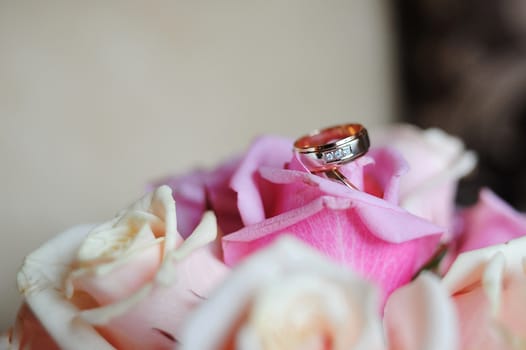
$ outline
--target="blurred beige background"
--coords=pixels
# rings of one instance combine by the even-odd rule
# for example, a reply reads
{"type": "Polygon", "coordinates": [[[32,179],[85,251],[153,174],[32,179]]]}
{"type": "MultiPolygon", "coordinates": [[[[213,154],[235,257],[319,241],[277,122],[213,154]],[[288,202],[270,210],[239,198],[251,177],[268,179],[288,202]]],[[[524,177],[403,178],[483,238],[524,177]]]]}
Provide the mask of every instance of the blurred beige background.
{"type": "Polygon", "coordinates": [[[386,2],[378,0],[311,1],[307,0],[277,1],[172,1],[128,2],[16,1],[0,1],[0,238],[0,331],[12,323],[19,300],[16,289],[16,272],[24,256],[48,238],[77,223],[98,222],[112,217],[116,211],[140,196],[147,181],[172,172],[181,172],[197,166],[209,166],[246,147],[255,135],[270,132],[294,137],[316,128],[346,121],[360,121],[368,126],[377,125],[393,118],[395,107],[393,92],[392,35],[386,2]]]}

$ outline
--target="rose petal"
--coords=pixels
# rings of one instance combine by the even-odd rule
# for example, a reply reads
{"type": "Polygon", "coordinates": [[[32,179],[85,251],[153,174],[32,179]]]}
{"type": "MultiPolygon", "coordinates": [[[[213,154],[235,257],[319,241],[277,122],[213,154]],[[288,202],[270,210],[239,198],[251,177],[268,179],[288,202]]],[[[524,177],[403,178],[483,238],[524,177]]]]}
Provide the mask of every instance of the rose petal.
{"type": "MultiPolygon", "coordinates": [[[[99,305],[104,306],[103,316],[107,319],[119,312],[124,312],[133,299],[137,301],[148,292],[146,285],[157,278],[158,271],[177,245],[181,245],[182,239],[176,231],[176,211],[171,189],[167,186],[161,186],[118,214],[116,218],[95,228],[85,239],[78,252],[76,262],[77,267],[71,271],[68,281],[72,281],[77,291],[87,292],[99,305]],[[107,305],[123,299],[128,300],[112,307],[107,305]],[[158,245],[160,239],[164,244],[158,245]]],[[[92,320],[98,313],[91,309],[88,313],[92,320]]],[[[67,296],[72,296],[70,291],[67,296]]]]}
{"type": "Polygon", "coordinates": [[[506,242],[512,239],[526,235],[526,216],[519,213],[488,189],[483,189],[480,193],[478,203],[473,207],[466,210],[461,214],[463,231],[459,245],[458,253],[506,242]]]}
{"type": "Polygon", "coordinates": [[[26,257],[24,264],[18,275],[18,286],[26,301],[37,319],[41,320],[42,325],[60,348],[69,349],[114,349],[91,325],[77,318],[79,309],[66,299],[63,284],[71,262],[74,258],[77,250],[92,226],[83,225],[75,227],[52,239],[26,257]]]}
{"type": "Polygon", "coordinates": [[[238,208],[244,225],[247,225],[259,222],[265,219],[264,196],[265,192],[261,191],[257,176],[257,170],[263,166],[281,169],[290,160],[292,152],[292,141],[284,138],[269,136],[257,138],[251,146],[241,162],[239,167],[233,175],[230,184],[231,188],[237,193],[237,198],[238,208]]]}
{"type": "Polygon", "coordinates": [[[483,350],[504,349],[523,349],[525,342],[526,329],[524,325],[526,321],[525,312],[526,304],[524,297],[526,293],[526,272],[524,268],[526,237],[522,237],[510,241],[505,244],[501,244],[466,252],[459,255],[443,279],[444,286],[448,289],[454,300],[459,314],[462,342],[462,348],[474,348],[483,350]]]}
{"type": "MultiPolygon", "coordinates": [[[[296,240],[285,236],[272,246],[252,256],[243,263],[216,292],[207,302],[201,305],[192,316],[184,329],[181,340],[181,349],[199,349],[203,350],[214,349],[230,349],[240,345],[240,341],[250,345],[246,348],[257,348],[257,344],[251,335],[243,332],[243,325],[254,301],[259,296],[258,291],[265,290],[268,286],[272,286],[282,278],[288,278],[304,272],[314,276],[321,276],[340,282],[358,303],[352,313],[360,322],[355,329],[348,329],[344,333],[359,331],[353,349],[383,349],[377,311],[376,294],[373,288],[356,277],[349,271],[328,262],[316,252],[309,249],[296,240]]],[[[341,312],[348,312],[342,304],[341,312]]],[[[285,327],[282,332],[288,332],[285,327]]]]}
{"type": "Polygon", "coordinates": [[[255,251],[269,244],[283,233],[290,233],[335,260],[352,267],[365,276],[379,283],[387,294],[397,287],[409,281],[414,274],[433,253],[442,230],[431,223],[409,214],[396,207],[378,207],[345,198],[321,197],[308,205],[264,221],[223,237],[223,247],[225,263],[232,266],[255,251]],[[390,236],[397,245],[383,239],[390,236]],[[400,238],[412,238],[399,243],[400,238]],[[383,219],[378,228],[379,217],[383,219]]]}
{"type": "Polygon", "coordinates": [[[499,244],[463,253],[458,256],[449,270],[443,278],[443,282],[452,295],[458,293],[470,288],[475,284],[483,280],[484,272],[486,268],[496,254],[501,253],[506,257],[506,268],[509,274],[519,274],[523,273],[523,259],[525,255],[526,247],[526,237],[521,237],[504,244],[499,244]]]}
{"type": "MultiPolygon", "coordinates": [[[[166,258],[151,279],[143,282],[140,289],[125,298],[117,298],[102,306],[83,310],[79,316],[90,323],[98,325],[98,330],[117,347],[126,349],[135,348],[171,349],[176,342],[180,326],[191,310],[200,302],[207,297],[211,290],[221,281],[228,271],[224,264],[219,259],[216,245],[217,227],[215,216],[209,211],[192,234],[179,246],[175,250],[168,252],[166,258]]],[[[114,276],[118,279],[122,279],[122,271],[112,269],[102,281],[106,281],[114,276]]],[[[134,265],[130,263],[126,264],[127,272],[133,272],[134,265]]],[[[94,294],[94,298],[99,298],[99,294],[94,294]]]]}
{"type": "Polygon", "coordinates": [[[222,232],[226,234],[237,230],[244,226],[238,209],[237,194],[230,186],[231,177],[238,168],[241,161],[239,157],[227,161],[211,172],[207,177],[205,183],[210,207],[217,216],[218,224],[222,232]]]}
{"type": "Polygon", "coordinates": [[[172,349],[177,343],[180,336],[180,329],[193,309],[200,303],[207,298],[216,285],[225,277],[228,271],[213,253],[213,246],[209,246],[196,250],[180,261],[174,262],[173,269],[175,279],[171,285],[155,285],[139,302],[131,304],[121,316],[113,317],[106,324],[99,327],[102,333],[118,348],[127,349],[135,348],[140,349],[172,349]]]}
{"type": "Polygon", "coordinates": [[[185,175],[168,177],[160,180],[149,186],[150,190],[153,186],[168,185],[173,191],[173,197],[177,203],[177,214],[179,218],[177,228],[183,238],[188,237],[193,231],[199,223],[203,215],[207,209],[211,209],[216,213],[218,220],[218,224],[223,233],[227,233],[235,231],[243,226],[237,205],[237,195],[235,191],[230,188],[230,179],[239,166],[241,158],[235,157],[228,160],[212,171],[197,170],[185,175]]]}
{"type": "MultiPolygon", "coordinates": [[[[355,202],[360,203],[363,208],[370,206],[373,212],[380,208],[386,209],[388,211],[402,212],[407,214],[407,212],[396,205],[364,192],[351,189],[335,181],[329,180],[317,175],[298,171],[261,167],[260,172],[262,178],[276,185],[274,189],[276,199],[273,207],[269,212],[271,217],[302,207],[317,199],[322,196],[327,195],[346,198],[355,202]]],[[[419,233],[412,230],[400,230],[400,234],[392,235],[392,231],[386,234],[383,232],[393,228],[385,227],[374,234],[386,240],[399,242],[418,237],[419,233]]]]}
{"type": "MultiPolygon", "coordinates": [[[[343,165],[338,168],[344,175],[354,186],[360,190],[364,190],[364,168],[369,165],[376,161],[367,154],[343,165]]],[[[310,170],[305,167],[298,158],[298,154],[294,153],[290,162],[287,167],[288,170],[293,170],[305,173],[310,173],[310,170]]],[[[321,175],[317,175],[318,177],[321,175]]]]}
{"type": "Polygon", "coordinates": [[[401,181],[401,196],[405,197],[421,187],[431,183],[433,187],[437,184],[432,179],[449,181],[453,178],[457,179],[470,172],[475,166],[476,158],[473,152],[467,152],[461,140],[439,129],[433,128],[426,130],[422,130],[415,126],[407,124],[398,124],[378,133],[375,137],[375,147],[388,146],[397,149],[404,157],[409,164],[410,170],[401,181]]]}
{"type": "Polygon", "coordinates": [[[110,273],[104,269],[100,272],[82,269],[77,271],[74,271],[70,277],[73,281],[74,289],[84,291],[93,297],[101,305],[106,305],[118,300],[126,298],[139,291],[144,284],[152,280],[160,266],[162,253],[160,245],[155,245],[138,252],[124,263],[113,269],[110,273]]]}
{"type": "Polygon", "coordinates": [[[455,307],[447,292],[436,277],[429,273],[422,273],[414,282],[395,291],[390,297],[387,302],[384,314],[384,325],[390,350],[441,350],[446,349],[451,350],[458,349],[458,327],[455,307]]]}
{"type": "Polygon", "coordinates": [[[400,179],[407,173],[409,166],[400,153],[392,148],[384,147],[382,148],[374,148],[369,151],[369,156],[374,160],[374,164],[365,167],[364,180],[365,178],[365,192],[373,194],[389,202],[397,205],[399,203],[400,179]]]}
{"type": "Polygon", "coordinates": [[[398,204],[399,179],[407,170],[407,164],[399,153],[392,148],[372,149],[367,155],[339,167],[340,172],[360,191],[351,190],[342,184],[319,175],[314,175],[307,172],[295,155],[287,169],[263,166],[259,168],[262,178],[273,184],[278,184],[283,186],[271,186],[267,192],[274,192],[273,202],[266,205],[267,218],[285,211],[296,208],[322,195],[330,195],[346,197],[354,197],[355,192],[361,192],[381,198],[393,204],[398,204]],[[294,204],[294,200],[298,201],[298,204],[294,204]]]}
{"type": "Polygon", "coordinates": [[[452,224],[451,220],[454,208],[454,198],[458,179],[464,176],[473,170],[477,162],[476,155],[472,152],[466,150],[461,140],[438,129],[421,130],[417,127],[406,124],[397,124],[375,134],[374,138],[376,147],[388,146],[395,148],[402,154],[409,164],[410,170],[400,179],[400,205],[412,213],[426,218],[439,225],[450,228],[452,224]]]}
{"type": "Polygon", "coordinates": [[[148,187],[152,191],[162,185],[168,185],[172,190],[172,194],[174,199],[177,204],[176,212],[178,219],[177,231],[185,238],[191,234],[200,221],[202,216],[206,210],[206,200],[205,181],[208,176],[208,172],[201,170],[196,170],[187,174],[179,176],[165,178],[157,181],[148,187]]]}

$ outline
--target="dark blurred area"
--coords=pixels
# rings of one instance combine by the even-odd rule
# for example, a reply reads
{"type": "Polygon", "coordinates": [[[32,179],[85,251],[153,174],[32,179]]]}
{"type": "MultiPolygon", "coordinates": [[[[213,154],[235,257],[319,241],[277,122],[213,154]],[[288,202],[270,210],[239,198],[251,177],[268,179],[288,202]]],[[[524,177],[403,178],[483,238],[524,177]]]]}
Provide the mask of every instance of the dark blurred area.
{"type": "Polygon", "coordinates": [[[395,22],[398,27],[400,49],[402,114],[407,121],[423,127],[436,126],[462,138],[468,147],[478,153],[479,165],[475,173],[461,183],[458,200],[462,204],[474,203],[481,185],[489,187],[515,207],[523,211],[526,209],[526,0],[397,0],[395,4],[395,22]]]}

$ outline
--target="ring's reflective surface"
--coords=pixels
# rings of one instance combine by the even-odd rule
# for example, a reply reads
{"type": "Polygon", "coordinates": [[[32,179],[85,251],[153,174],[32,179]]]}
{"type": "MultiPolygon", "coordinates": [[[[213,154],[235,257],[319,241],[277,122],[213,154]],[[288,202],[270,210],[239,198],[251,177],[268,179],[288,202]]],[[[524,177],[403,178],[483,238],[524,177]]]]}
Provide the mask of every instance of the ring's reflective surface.
{"type": "Polygon", "coordinates": [[[299,159],[310,172],[325,172],[337,169],[341,165],[351,161],[367,153],[370,145],[370,142],[366,128],[359,124],[345,124],[315,131],[308,135],[303,136],[296,140],[294,144],[294,150],[299,154],[299,159]]]}

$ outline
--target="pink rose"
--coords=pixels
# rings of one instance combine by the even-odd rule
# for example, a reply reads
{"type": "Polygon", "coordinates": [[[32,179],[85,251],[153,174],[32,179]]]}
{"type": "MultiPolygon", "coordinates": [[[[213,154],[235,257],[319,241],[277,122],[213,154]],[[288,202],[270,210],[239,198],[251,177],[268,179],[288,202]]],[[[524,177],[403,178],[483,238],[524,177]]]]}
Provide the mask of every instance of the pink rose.
{"type": "MultiPolygon", "coordinates": [[[[218,216],[218,223],[225,234],[223,241],[224,258],[227,264],[233,266],[250,254],[270,243],[283,233],[287,232],[308,243],[339,262],[352,267],[364,276],[380,284],[386,295],[396,288],[408,282],[420,268],[433,254],[444,229],[399,207],[399,183],[407,169],[407,164],[399,153],[389,148],[372,149],[367,155],[347,164],[340,169],[360,191],[351,190],[339,183],[308,172],[292,154],[292,140],[267,135],[256,140],[242,158],[232,161],[209,173],[202,172],[191,178],[191,182],[199,196],[195,196],[193,217],[199,217],[199,209],[212,208],[218,216]]],[[[172,185],[176,196],[185,192],[189,179],[184,177],[166,179],[162,181],[172,185]]]]}
{"type": "Polygon", "coordinates": [[[205,214],[194,232],[184,240],[176,230],[176,218],[175,203],[170,189],[165,186],[157,189],[117,215],[113,220],[94,228],[83,226],[72,229],[52,239],[27,257],[18,277],[19,288],[24,296],[26,305],[21,310],[11,341],[13,345],[25,343],[37,335],[42,338],[47,334],[61,349],[110,349],[114,347],[126,349],[172,349],[177,341],[181,325],[191,310],[202,301],[223,278],[228,270],[218,257],[217,225],[212,213],[205,214]]]}
{"type": "Polygon", "coordinates": [[[379,303],[377,290],[367,282],[356,276],[350,271],[329,261],[324,257],[297,240],[284,236],[268,247],[250,257],[237,267],[221,287],[193,313],[186,325],[181,340],[181,350],[278,349],[293,349],[302,350],[331,349],[338,350],[361,349],[366,350],[385,349],[379,314],[379,303]]]}
{"type": "Polygon", "coordinates": [[[524,349],[526,341],[526,237],[522,237],[510,241],[506,243],[470,251],[460,254],[444,277],[443,282],[451,295],[456,307],[459,319],[461,338],[461,349],[497,350],[504,349],[524,349]]]}

